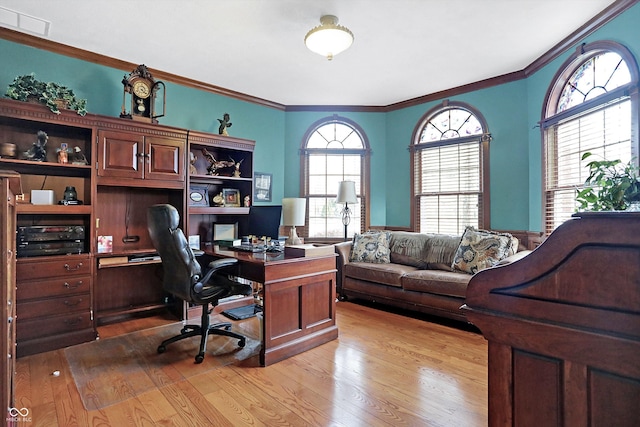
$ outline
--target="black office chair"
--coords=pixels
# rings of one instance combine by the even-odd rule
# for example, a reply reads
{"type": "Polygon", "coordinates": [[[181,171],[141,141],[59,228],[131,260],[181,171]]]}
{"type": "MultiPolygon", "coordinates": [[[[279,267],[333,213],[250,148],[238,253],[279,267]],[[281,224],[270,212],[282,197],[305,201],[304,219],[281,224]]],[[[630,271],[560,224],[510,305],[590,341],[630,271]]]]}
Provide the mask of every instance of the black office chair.
{"type": "Polygon", "coordinates": [[[179,222],[179,214],[175,207],[167,204],[150,206],[147,213],[148,231],[154,246],[162,259],[163,271],[163,286],[166,291],[185,301],[202,306],[201,325],[186,325],[181,329],[181,334],[163,341],[157,349],[158,353],[164,353],[167,345],[186,338],[196,336],[201,336],[199,353],[195,357],[195,363],[201,363],[204,358],[208,334],[222,335],[237,338],[239,347],[245,347],[246,337],[231,331],[231,322],[210,324],[210,312],[218,303],[219,299],[234,295],[249,295],[253,292],[251,286],[242,284],[229,279],[228,275],[223,273],[225,269],[237,263],[237,259],[229,258],[216,260],[210,263],[208,271],[203,277],[201,268],[182,231],[178,226],[179,222]]]}

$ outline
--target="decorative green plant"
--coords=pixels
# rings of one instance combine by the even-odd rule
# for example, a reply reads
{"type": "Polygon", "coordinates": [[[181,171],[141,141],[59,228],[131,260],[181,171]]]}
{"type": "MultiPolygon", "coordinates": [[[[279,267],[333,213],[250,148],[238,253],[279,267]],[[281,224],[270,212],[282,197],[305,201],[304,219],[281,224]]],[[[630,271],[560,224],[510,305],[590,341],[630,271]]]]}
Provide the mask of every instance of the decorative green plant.
{"type": "MultiPolygon", "coordinates": [[[[632,202],[640,202],[640,184],[639,169],[632,160],[624,165],[620,159],[610,160],[591,160],[587,165],[590,173],[585,182],[585,188],[577,191],[576,199],[580,204],[579,209],[593,211],[626,210],[632,202]]],[[[589,158],[593,153],[587,152],[582,155],[582,160],[589,158]]]]}
{"type": "Polygon", "coordinates": [[[21,101],[35,100],[47,106],[54,113],[59,114],[61,105],[69,109],[76,110],[79,115],[83,116],[87,113],[86,106],[86,99],[77,99],[72,89],[66,87],[53,82],[43,82],[36,79],[34,74],[17,76],[14,80],[8,87],[6,94],[7,97],[21,101]]]}

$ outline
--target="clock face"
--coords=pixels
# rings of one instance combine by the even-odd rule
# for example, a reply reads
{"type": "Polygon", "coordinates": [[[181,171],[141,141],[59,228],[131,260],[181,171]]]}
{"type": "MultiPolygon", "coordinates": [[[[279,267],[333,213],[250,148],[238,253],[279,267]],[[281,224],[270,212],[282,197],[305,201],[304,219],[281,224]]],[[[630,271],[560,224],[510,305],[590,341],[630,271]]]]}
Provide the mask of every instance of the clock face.
{"type": "Polygon", "coordinates": [[[134,82],[133,85],[133,93],[138,97],[144,99],[148,98],[150,96],[151,92],[149,84],[145,81],[137,80],[139,81],[134,82]]]}

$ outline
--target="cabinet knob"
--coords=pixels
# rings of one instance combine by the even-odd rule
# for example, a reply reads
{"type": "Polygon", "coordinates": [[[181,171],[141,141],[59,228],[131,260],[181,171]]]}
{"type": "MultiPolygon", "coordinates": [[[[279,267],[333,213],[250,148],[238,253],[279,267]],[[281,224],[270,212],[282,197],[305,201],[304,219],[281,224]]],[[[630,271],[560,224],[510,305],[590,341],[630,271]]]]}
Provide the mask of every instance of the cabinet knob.
{"type": "Polygon", "coordinates": [[[11,324],[13,322],[13,318],[14,317],[10,316],[8,318],[8,324],[11,324]]]}

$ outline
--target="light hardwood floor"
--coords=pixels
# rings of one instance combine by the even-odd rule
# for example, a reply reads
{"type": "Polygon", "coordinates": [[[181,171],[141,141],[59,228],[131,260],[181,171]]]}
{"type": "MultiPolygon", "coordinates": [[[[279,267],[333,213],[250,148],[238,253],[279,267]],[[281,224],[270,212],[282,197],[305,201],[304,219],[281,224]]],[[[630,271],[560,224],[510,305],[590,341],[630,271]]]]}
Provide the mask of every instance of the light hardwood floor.
{"type": "MultiPolygon", "coordinates": [[[[203,426],[433,426],[470,427],[487,425],[487,343],[481,335],[473,331],[402,315],[348,302],[338,302],[337,307],[338,339],[268,367],[242,366],[226,366],[153,390],[138,397],[99,410],[85,411],[62,350],[58,350],[17,359],[16,407],[29,408],[31,419],[20,426],[203,426]],[[51,376],[54,370],[62,371],[59,377],[51,376]]],[[[160,316],[99,327],[101,339],[170,322],[160,316]]]]}

